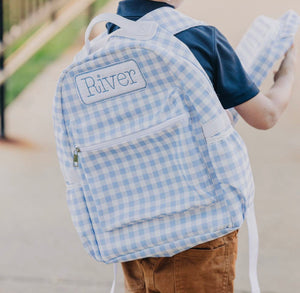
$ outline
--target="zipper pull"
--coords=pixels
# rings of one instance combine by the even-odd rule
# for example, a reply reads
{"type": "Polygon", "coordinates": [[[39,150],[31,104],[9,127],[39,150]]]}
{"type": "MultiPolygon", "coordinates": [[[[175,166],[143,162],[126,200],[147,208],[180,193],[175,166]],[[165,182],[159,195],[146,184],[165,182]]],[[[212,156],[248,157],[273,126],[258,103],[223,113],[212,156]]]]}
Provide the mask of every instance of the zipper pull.
{"type": "Polygon", "coordinates": [[[74,167],[78,167],[78,153],[80,152],[80,148],[76,146],[75,147],[73,155],[73,165],[74,167]]]}

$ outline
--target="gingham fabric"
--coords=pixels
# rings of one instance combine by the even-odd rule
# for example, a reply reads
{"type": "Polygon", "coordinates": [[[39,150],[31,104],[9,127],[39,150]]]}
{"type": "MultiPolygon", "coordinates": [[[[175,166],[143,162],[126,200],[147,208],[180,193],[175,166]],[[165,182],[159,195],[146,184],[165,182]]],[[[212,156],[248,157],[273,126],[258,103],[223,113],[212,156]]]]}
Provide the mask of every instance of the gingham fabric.
{"type": "MultiPolygon", "coordinates": [[[[260,86],[275,63],[279,60],[292,44],[300,23],[299,17],[297,13],[291,10],[278,19],[274,19],[264,16],[260,16],[256,19],[243,37],[236,49],[236,52],[244,67],[249,76],[258,87],[260,86]]],[[[236,123],[238,119],[238,114],[234,109],[231,109],[236,123]]]]}
{"type": "Polygon", "coordinates": [[[187,47],[174,37],[173,33],[200,23],[178,13],[173,19],[169,8],[160,8],[139,22],[154,19],[162,24],[150,40],[139,40],[131,36],[109,36],[103,48],[97,47],[95,43],[91,54],[84,58],[84,53],[63,72],[59,81],[53,107],[54,126],[59,160],[67,185],[67,199],[73,222],[88,253],[97,260],[107,263],[125,261],[152,256],[153,257],[170,256],[195,245],[217,238],[239,228],[243,223],[247,209],[253,203],[254,187],[247,151],[241,138],[232,126],[214,91],[207,75],[187,47]],[[108,71],[133,63],[137,66],[134,72],[139,73],[144,86],[136,90],[86,104],[92,89],[101,93],[116,89],[118,81],[120,86],[135,82],[132,68],[110,76],[108,71]],[[87,97],[82,98],[81,80],[85,81],[87,97]],[[167,17],[173,23],[172,34],[167,31],[167,17]],[[78,156],[78,167],[73,167],[73,158],[78,156]],[[100,69],[102,74],[92,77],[100,69]]]}
{"type": "Polygon", "coordinates": [[[144,21],[153,21],[159,24],[160,27],[168,31],[174,35],[180,32],[188,29],[192,27],[200,25],[204,25],[204,22],[199,20],[194,19],[190,17],[188,17],[180,12],[172,8],[168,7],[162,7],[158,9],[156,9],[145,15],[137,21],[139,22],[144,21]]]}

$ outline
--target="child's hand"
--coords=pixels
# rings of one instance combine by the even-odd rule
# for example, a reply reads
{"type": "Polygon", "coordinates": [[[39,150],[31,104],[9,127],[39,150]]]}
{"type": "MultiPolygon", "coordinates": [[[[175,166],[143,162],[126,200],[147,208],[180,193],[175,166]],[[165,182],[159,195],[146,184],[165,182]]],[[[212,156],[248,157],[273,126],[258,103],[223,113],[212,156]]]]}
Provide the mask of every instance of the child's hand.
{"type": "Polygon", "coordinates": [[[261,92],[255,97],[235,107],[238,112],[248,124],[258,129],[268,129],[274,126],[287,106],[291,96],[295,77],[296,63],[296,50],[294,44],[287,52],[278,70],[274,75],[274,83],[270,89],[265,95],[261,92]]]}
{"type": "Polygon", "coordinates": [[[292,45],[290,49],[286,52],[285,56],[277,72],[275,72],[274,76],[274,80],[275,82],[281,77],[290,75],[292,79],[293,78],[294,78],[296,68],[297,58],[297,54],[296,50],[295,45],[292,45]]]}

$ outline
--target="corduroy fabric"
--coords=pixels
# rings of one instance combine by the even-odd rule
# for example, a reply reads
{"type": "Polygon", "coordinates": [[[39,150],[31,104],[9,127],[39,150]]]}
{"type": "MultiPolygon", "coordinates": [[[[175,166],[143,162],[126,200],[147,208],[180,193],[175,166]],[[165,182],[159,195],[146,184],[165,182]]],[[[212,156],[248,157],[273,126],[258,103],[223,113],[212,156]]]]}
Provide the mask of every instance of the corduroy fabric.
{"type": "Polygon", "coordinates": [[[122,267],[124,275],[125,293],[193,293],[197,292],[206,293],[234,293],[235,265],[237,256],[238,240],[238,230],[217,239],[201,244],[171,257],[153,258],[151,257],[122,263],[122,267]]]}

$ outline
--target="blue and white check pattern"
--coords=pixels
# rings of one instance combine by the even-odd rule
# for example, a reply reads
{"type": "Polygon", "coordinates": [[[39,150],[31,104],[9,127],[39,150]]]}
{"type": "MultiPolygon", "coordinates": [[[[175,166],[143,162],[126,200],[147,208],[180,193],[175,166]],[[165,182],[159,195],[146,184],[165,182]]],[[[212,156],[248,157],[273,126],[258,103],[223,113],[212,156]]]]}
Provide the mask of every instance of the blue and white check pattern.
{"type": "MultiPolygon", "coordinates": [[[[290,10],[277,20],[264,16],[260,16],[256,19],[243,37],[238,46],[236,51],[245,69],[249,76],[258,87],[260,86],[274,65],[284,54],[292,44],[300,23],[300,19],[297,13],[291,10],[290,10]]],[[[238,119],[237,112],[233,110],[235,121],[236,123],[238,119]]]]}
{"type": "MultiPolygon", "coordinates": [[[[241,138],[233,128],[213,89],[207,76],[188,48],[164,29],[159,28],[151,41],[143,41],[120,37],[112,37],[104,49],[93,53],[84,60],[73,63],[63,72],[58,85],[54,103],[54,124],[58,156],[67,185],[67,198],[73,222],[88,253],[96,259],[107,263],[125,261],[152,256],[170,256],[195,245],[219,237],[239,228],[243,222],[246,210],[253,200],[254,186],[247,151],[241,138]],[[135,59],[147,83],[146,89],[88,105],[82,103],[76,90],[75,75],[121,62],[135,59]],[[72,161],[75,144],[83,150],[79,154],[79,168],[73,168],[72,161]],[[136,133],[135,139],[114,144],[119,138],[136,133]],[[102,148],[103,141],[110,141],[112,145],[102,148]],[[150,134],[142,135],[148,129],[154,129],[150,134]],[[216,127],[211,132],[211,125],[216,127]]],[[[176,23],[184,24],[183,29],[196,22],[183,15],[176,15],[176,23]]],[[[154,10],[159,13],[158,22],[169,17],[170,9],[154,10]]],[[[181,31],[178,25],[175,31],[181,31]]]]}
{"type": "Polygon", "coordinates": [[[161,28],[162,28],[170,32],[174,35],[180,32],[199,25],[204,25],[204,22],[199,20],[194,19],[186,16],[180,12],[172,8],[168,7],[163,7],[159,9],[157,9],[145,15],[137,21],[153,21],[159,24],[161,28]]]}

